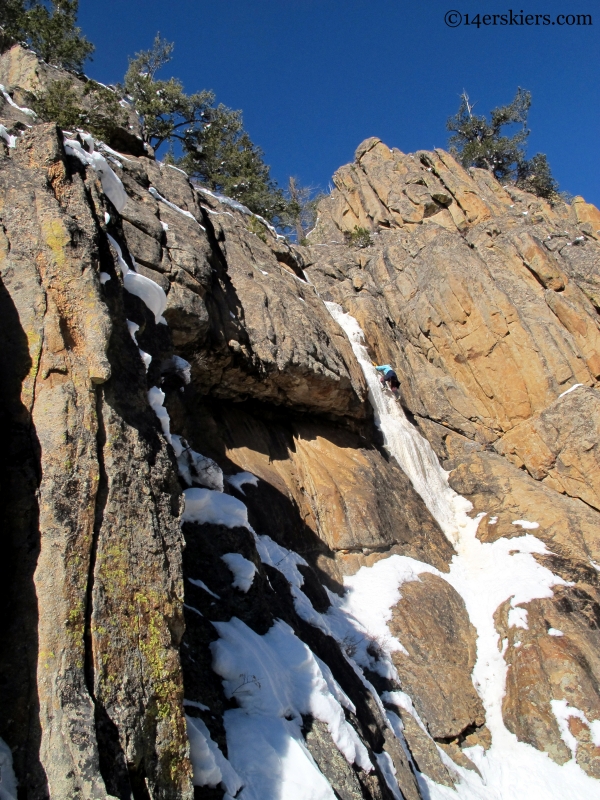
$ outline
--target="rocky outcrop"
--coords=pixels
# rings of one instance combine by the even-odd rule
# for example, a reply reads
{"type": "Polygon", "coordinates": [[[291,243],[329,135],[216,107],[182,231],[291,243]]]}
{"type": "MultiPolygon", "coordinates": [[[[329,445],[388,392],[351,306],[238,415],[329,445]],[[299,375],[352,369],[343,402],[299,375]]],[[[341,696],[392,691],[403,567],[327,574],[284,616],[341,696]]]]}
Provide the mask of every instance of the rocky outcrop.
{"type": "Polygon", "coordinates": [[[4,401],[4,563],[8,565],[6,576],[2,674],[3,735],[12,745],[19,780],[28,797],[104,798],[109,794],[119,796],[121,784],[149,784],[156,797],[190,796],[190,778],[181,704],[182,683],[177,646],[183,632],[179,490],[165,442],[158,437],[146,397],[145,375],[126,328],[120,289],[102,291],[98,273],[109,268],[116,283],[112,259],[96,222],[105,205],[92,178],[87,181],[65,156],[61,135],[54,125],[45,125],[23,136],[13,154],[4,153],[1,174],[2,218],[3,358],[10,389],[4,401]]]}
{"type": "Polygon", "coordinates": [[[552,600],[536,600],[528,606],[527,628],[508,627],[501,608],[497,625],[507,644],[508,678],[503,710],[508,726],[519,738],[546,752],[560,764],[575,756],[577,763],[590,775],[598,779],[600,772],[599,752],[590,729],[591,723],[600,717],[600,706],[597,691],[599,673],[598,668],[598,581],[596,571],[583,564],[561,564],[555,557],[546,557],[553,569],[576,581],[576,586],[560,587],[552,600]]]}
{"type": "Polygon", "coordinates": [[[249,404],[212,403],[208,406],[199,404],[197,398],[188,393],[183,397],[174,395],[168,407],[174,423],[194,446],[230,469],[243,469],[259,477],[265,502],[258,528],[307,557],[312,554],[317,563],[340,584],[344,572],[354,572],[362,563],[372,563],[379,557],[397,552],[426,560],[442,570],[447,569],[453,550],[403,473],[394,462],[383,458],[367,428],[361,433],[310,419],[289,420],[285,412],[249,404]],[[300,526],[290,521],[296,516],[302,521],[300,526]],[[294,528],[304,533],[293,534],[294,528]]]}
{"type": "Polygon", "coordinates": [[[476,658],[476,637],[460,596],[447,582],[433,575],[425,574],[417,581],[408,583],[403,587],[401,601],[394,607],[390,628],[393,634],[400,634],[406,652],[394,652],[394,661],[402,687],[413,697],[420,716],[435,740],[455,740],[468,729],[481,727],[485,720],[485,713],[470,677],[476,658]]]}
{"type": "MultiPolygon", "coordinates": [[[[598,210],[583,201],[549,203],[496,182],[485,170],[464,170],[443,150],[405,155],[372,137],[358,148],[354,164],[339,169],[307,248],[291,245],[245,207],[204,189],[123,137],[121,153],[103,150],[128,199],[113,206],[97,173],[68,151],[56,126],[26,123],[8,102],[0,111],[15,146],[0,146],[1,407],[1,580],[0,736],[9,745],[22,798],[216,798],[285,791],[285,751],[277,753],[267,790],[259,778],[265,756],[250,770],[232,733],[233,721],[273,713],[268,691],[280,698],[275,723],[294,745],[305,770],[344,800],[429,797],[433,782],[460,790],[466,780],[480,780],[499,725],[482,686],[483,624],[457,565],[486,547],[527,556],[549,578],[533,600],[500,602],[490,624],[508,671],[497,717],[518,740],[599,779],[598,565],[600,561],[598,385],[600,362],[598,210]],[[412,484],[370,403],[367,382],[352,343],[322,300],[338,303],[360,323],[372,359],[394,364],[400,378],[406,449],[418,429],[449,474],[449,485],[472,503],[478,534],[469,556],[418,479],[412,484]],[[302,656],[280,683],[276,658],[229,682],[236,658],[222,659],[227,624],[267,651],[274,631],[284,631],[302,656]],[[397,570],[361,596],[360,581],[388,562],[397,570]],[[152,310],[122,275],[129,269],[160,304],[152,310]],[[324,705],[298,701],[293,691],[310,685],[324,705]]],[[[44,81],[44,65],[18,47],[0,59],[0,77],[19,104],[44,81]]],[[[414,458],[427,484],[433,456],[424,443],[414,458]]]]}
{"type": "Polygon", "coordinates": [[[598,511],[600,500],[600,428],[600,413],[598,392],[582,386],[560,398],[541,412],[513,429],[495,444],[495,449],[517,466],[525,468],[530,475],[560,493],[580,499],[598,511]]]}
{"type": "MultiPolygon", "coordinates": [[[[182,397],[176,368],[166,385],[175,426],[206,452],[211,451],[211,438],[198,429],[209,413],[220,436],[240,415],[242,398],[257,424],[265,410],[281,419],[279,436],[289,442],[289,459],[304,438],[309,449],[291,468],[287,485],[265,486],[256,503],[263,531],[286,541],[274,520],[264,518],[265,498],[280,493],[280,512],[291,540],[313,561],[306,581],[323,611],[329,605],[321,580],[340,591],[341,573],[335,562],[336,550],[378,552],[399,546],[393,530],[397,518],[415,553],[428,548],[427,540],[415,542],[414,531],[420,521],[429,532],[434,560],[443,568],[452,551],[405,478],[376,448],[366,405],[364,380],[346,338],[302,275],[302,256],[261,226],[259,236],[247,229],[254,217],[195,191],[182,173],[128,152],[117,168],[129,197],[121,215],[107,199],[96,174],[64,151],[62,134],[51,124],[20,133],[13,119],[4,118],[19,143],[3,150],[2,192],[4,323],[3,374],[11,388],[4,407],[6,457],[2,483],[6,574],[1,737],[10,744],[20,789],[27,798],[190,797],[192,773],[183,714],[183,683],[190,697],[207,699],[221,714],[228,704],[213,672],[214,697],[206,693],[212,634],[197,629],[198,613],[183,621],[183,577],[198,575],[193,546],[182,564],[181,485],[174,471],[174,456],[147,401],[148,388],[162,381],[160,368],[174,352],[190,358],[192,380],[182,397]],[[294,504],[300,475],[307,487],[321,451],[309,454],[313,440],[333,449],[330,462],[356,449],[345,470],[358,489],[355,507],[343,507],[344,479],[338,475],[337,510],[323,496],[326,471],[303,510],[313,516],[306,526],[294,504]],[[164,327],[139,298],[124,290],[106,233],[119,243],[125,259],[167,293],[164,327]],[[389,512],[382,500],[386,490],[410,496],[406,510],[389,512]],[[147,375],[137,345],[153,356],[147,375]],[[297,429],[278,408],[295,409],[297,429]],[[368,530],[371,514],[379,514],[376,530],[368,530]],[[351,473],[356,460],[362,471],[357,480],[351,473]],[[319,578],[324,560],[334,565],[319,578]],[[376,485],[380,499],[367,497],[376,485]],[[191,641],[195,656],[186,658],[191,641]]],[[[245,616],[238,592],[230,589],[232,610],[263,634],[277,617],[288,620],[332,668],[360,711],[352,720],[371,753],[386,750],[410,800],[420,797],[411,767],[373,699],[347,665],[336,642],[319,636],[296,615],[288,589],[263,568],[245,616]]],[[[388,798],[390,790],[373,754],[371,774],[340,762],[330,734],[306,718],[307,746],[323,769],[348,797],[388,798]]],[[[243,529],[231,543],[220,530],[220,544],[261,564],[252,539],[243,529]]],[[[226,754],[223,729],[192,706],[187,715],[203,717],[226,754]]],[[[193,584],[186,585],[186,602],[202,607],[193,584]]],[[[215,438],[221,464],[233,467],[222,442],[215,438]]],[[[192,541],[199,533],[193,526],[182,533],[192,541]]],[[[221,562],[226,597],[229,573],[221,562]]],[[[205,552],[200,572],[203,576],[210,558],[205,552]]]]}
{"type": "MultiPolygon", "coordinates": [[[[320,291],[341,302],[360,321],[378,361],[392,361],[400,368],[405,403],[413,414],[439,422],[485,445],[549,405],[565,389],[577,383],[593,387],[598,376],[599,331],[595,309],[574,278],[577,268],[572,265],[598,252],[595,240],[581,233],[566,206],[552,209],[542,201],[509,193],[497,185],[494,195],[480,174],[468,175],[447,154],[429,153],[405,156],[371,141],[357,150],[357,163],[349,169],[384,203],[392,185],[415,196],[411,204],[420,215],[418,222],[375,215],[356,220],[373,228],[373,247],[354,252],[340,245],[312,249],[315,264],[308,271],[320,291]],[[438,204],[426,186],[442,178],[448,182],[448,204],[438,204]],[[432,199],[417,202],[414,185],[432,199]],[[391,186],[381,185],[383,164],[391,186]],[[451,208],[457,219],[448,222],[451,208]],[[390,320],[387,326],[378,324],[380,319],[390,320]]],[[[353,196],[337,176],[339,186],[326,201],[311,241],[326,243],[330,234],[343,239],[353,196]]]]}
{"type": "MultiPolygon", "coordinates": [[[[321,204],[319,222],[311,236],[313,262],[307,272],[323,296],[339,303],[359,320],[375,361],[394,363],[401,379],[402,402],[450,472],[450,485],[485,515],[478,526],[481,542],[523,535],[522,520],[553,554],[539,557],[574,587],[560,587],[552,600],[537,600],[529,606],[529,628],[508,626],[509,604],[496,622],[506,638],[509,669],[504,711],[508,728],[561,763],[572,757],[557,715],[565,702],[574,711],[566,716],[582,768],[594,776],[596,752],[588,727],[598,716],[594,645],[595,566],[598,562],[598,384],[599,322],[596,290],[600,261],[597,209],[577,197],[570,207],[560,202],[552,205],[497,183],[481,170],[464,171],[448,154],[423,152],[407,156],[372,138],[358,147],[355,163],[336,172],[334,192],[321,204]],[[357,225],[370,230],[371,244],[361,250],[342,244],[357,225]],[[547,635],[553,625],[562,635],[547,635]]],[[[423,677],[415,701],[423,720],[429,716],[422,697],[433,703],[437,692],[421,688],[428,683],[423,677]]],[[[432,668],[435,624],[417,639],[425,643],[425,663],[432,668]]],[[[396,655],[395,662],[416,671],[420,656],[409,649],[409,657],[396,655]]],[[[417,620],[427,619],[429,603],[425,598],[413,604],[417,620]]],[[[405,647],[412,620],[403,618],[396,629],[403,632],[405,647]]],[[[437,702],[447,712],[453,708],[452,702],[437,702]]],[[[441,628],[448,634],[454,627],[446,621],[441,628]]]]}

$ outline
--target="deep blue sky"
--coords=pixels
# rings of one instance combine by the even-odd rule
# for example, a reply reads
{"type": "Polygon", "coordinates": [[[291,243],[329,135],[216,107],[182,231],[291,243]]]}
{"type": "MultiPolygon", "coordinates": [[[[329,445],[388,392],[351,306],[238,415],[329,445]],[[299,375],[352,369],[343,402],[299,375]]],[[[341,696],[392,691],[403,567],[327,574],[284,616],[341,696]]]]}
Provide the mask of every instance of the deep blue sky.
{"type": "Polygon", "coordinates": [[[479,114],[510,101],[519,85],[533,92],[529,153],[545,152],[561,187],[600,206],[600,6],[590,0],[401,0],[163,0],[80,0],[79,23],[97,49],[85,72],[102,82],[120,81],[127,66],[127,56],[149,47],[157,31],[176,44],[174,58],[161,77],[178,76],[188,92],[212,88],[220,102],[244,112],[245,125],[253,140],[263,148],[274,177],[282,186],[292,174],[305,183],[326,188],[335,169],[352,159],[355,147],[372,134],[405,152],[447,145],[446,118],[457,110],[461,89],[466,88],[479,114]],[[447,27],[443,15],[451,8],[467,14],[507,13],[509,8],[529,14],[592,13],[593,27],[447,27]]]}

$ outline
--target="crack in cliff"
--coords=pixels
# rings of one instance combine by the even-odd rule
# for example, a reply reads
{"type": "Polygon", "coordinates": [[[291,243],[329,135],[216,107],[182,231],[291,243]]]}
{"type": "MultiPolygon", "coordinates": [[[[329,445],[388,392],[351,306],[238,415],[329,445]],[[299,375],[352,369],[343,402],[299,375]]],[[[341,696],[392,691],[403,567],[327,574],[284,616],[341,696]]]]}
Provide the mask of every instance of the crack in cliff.
{"type": "Polygon", "coordinates": [[[90,552],[84,618],[84,676],[87,689],[94,706],[94,719],[100,772],[108,793],[117,797],[121,800],[128,800],[133,796],[134,800],[146,800],[146,796],[133,790],[120,741],[118,728],[110,717],[102,702],[97,698],[95,688],[94,647],[92,631],[95,579],[99,539],[108,497],[108,479],[104,458],[104,449],[107,440],[102,407],[104,398],[102,387],[97,387],[96,396],[98,484],[95,499],[94,522],[90,552]]]}
{"type": "Polygon", "coordinates": [[[88,572],[84,618],[84,646],[85,650],[84,663],[84,670],[86,685],[91,698],[96,704],[94,688],[94,665],[92,631],[93,597],[96,561],[99,535],[103,520],[108,493],[108,481],[104,463],[103,450],[106,443],[106,434],[103,421],[102,408],[103,394],[100,386],[96,392],[97,440],[97,453],[99,477],[95,501],[94,523],[88,572]]]}

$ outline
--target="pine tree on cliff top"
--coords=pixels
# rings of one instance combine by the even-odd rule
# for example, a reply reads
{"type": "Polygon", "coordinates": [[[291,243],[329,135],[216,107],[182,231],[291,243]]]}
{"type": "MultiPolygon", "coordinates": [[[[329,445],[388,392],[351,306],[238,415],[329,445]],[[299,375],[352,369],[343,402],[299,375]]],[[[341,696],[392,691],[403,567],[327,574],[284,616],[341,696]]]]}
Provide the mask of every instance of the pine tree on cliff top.
{"type": "Polygon", "coordinates": [[[241,111],[235,111],[220,104],[208,110],[206,123],[202,127],[190,132],[184,143],[185,155],[178,163],[187,171],[209,188],[220,192],[239,201],[256,213],[278,223],[287,208],[283,193],[271,178],[269,167],[264,163],[262,150],[252,142],[248,134],[244,129],[241,111]]]}
{"type": "Polygon", "coordinates": [[[550,200],[557,196],[558,185],[553,178],[545,155],[537,154],[528,161],[526,157],[526,144],[530,131],[527,127],[527,120],[531,102],[531,93],[519,87],[511,103],[492,109],[489,122],[485,116],[479,116],[473,113],[474,104],[470,102],[468,95],[463,91],[458,112],[447,120],[447,128],[453,134],[449,139],[449,151],[466,167],[478,167],[491,171],[499,181],[510,181],[518,186],[550,200]],[[505,135],[503,129],[517,124],[521,128],[511,136],[505,135]]]}
{"type": "Polygon", "coordinates": [[[24,42],[48,63],[68,69],[81,71],[84,63],[94,50],[94,46],[82,34],[81,29],[77,27],[78,0],[0,0],[0,25],[8,38],[24,42]]]}
{"type": "Polygon", "coordinates": [[[124,89],[140,117],[143,138],[157,150],[167,142],[182,154],[175,159],[172,149],[168,157],[209,188],[223,193],[246,205],[249,209],[271,220],[278,220],[285,208],[286,203],[282,192],[270,177],[269,168],[264,162],[262,149],[253,144],[244,128],[241,112],[230,109],[222,104],[214,105],[215,98],[212,92],[204,90],[191,95],[186,94],[180,81],[174,78],[162,81],[156,77],[160,69],[170,61],[174,45],[157,35],[150,50],[140,52],[131,60],[124,81],[124,89]]]}

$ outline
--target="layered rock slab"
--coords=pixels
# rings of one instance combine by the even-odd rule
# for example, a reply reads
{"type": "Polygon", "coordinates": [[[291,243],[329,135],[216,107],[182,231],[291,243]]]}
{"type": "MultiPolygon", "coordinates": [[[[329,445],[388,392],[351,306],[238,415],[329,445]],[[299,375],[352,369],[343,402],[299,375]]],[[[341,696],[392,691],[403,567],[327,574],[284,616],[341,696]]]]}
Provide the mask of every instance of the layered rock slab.
{"type": "Polygon", "coordinates": [[[14,749],[14,761],[21,785],[30,798],[101,798],[146,781],[158,798],[191,797],[190,774],[181,706],[182,687],[177,645],[181,632],[181,537],[177,521],[179,492],[164,441],[159,440],[147,401],[143,366],[127,332],[112,260],[105,240],[98,239],[97,216],[106,209],[93,177],[85,180],[64,155],[60,133],[50,124],[26,132],[13,153],[2,152],[2,229],[1,270],[4,303],[12,315],[8,343],[18,341],[17,351],[7,363],[12,398],[5,407],[7,425],[16,427],[8,451],[18,459],[10,467],[37,478],[4,499],[7,557],[17,567],[6,591],[9,624],[2,658],[5,690],[2,735],[14,749]],[[101,269],[111,272],[116,291],[105,296],[98,277],[101,269]],[[131,461],[140,463],[139,474],[131,480],[131,461]],[[127,489],[122,493],[124,463],[127,489]],[[148,533],[155,543],[148,548],[148,533]]]}
{"type": "Polygon", "coordinates": [[[498,628],[507,645],[508,674],[503,713],[507,726],[519,739],[547,752],[560,764],[573,758],[591,777],[600,777],[600,753],[592,727],[600,718],[600,703],[597,692],[599,670],[598,651],[599,596],[597,571],[584,565],[568,565],[552,555],[542,558],[544,564],[566,578],[577,578],[577,586],[564,586],[557,589],[552,599],[534,601],[528,605],[526,627],[508,627],[505,607],[498,610],[497,617],[498,628]]]}
{"type": "Polygon", "coordinates": [[[123,230],[127,245],[141,272],[159,283],[167,293],[166,318],[172,330],[174,346],[192,363],[194,381],[200,390],[222,397],[246,396],[339,416],[364,416],[364,377],[355,362],[346,339],[302,274],[302,257],[251,214],[194,188],[183,172],[148,159],[128,157],[123,162],[123,181],[130,197],[122,213],[125,220],[123,230]]]}
{"type": "Polygon", "coordinates": [[[584,387],[578,387],[557,400],[541,412],[515,428],[495,443],[495,449],[518,467],[524,467],[532,477],[559,492],[582,500],[596,510],[600,510],[600,392],[584,387]]]}

